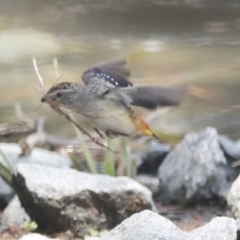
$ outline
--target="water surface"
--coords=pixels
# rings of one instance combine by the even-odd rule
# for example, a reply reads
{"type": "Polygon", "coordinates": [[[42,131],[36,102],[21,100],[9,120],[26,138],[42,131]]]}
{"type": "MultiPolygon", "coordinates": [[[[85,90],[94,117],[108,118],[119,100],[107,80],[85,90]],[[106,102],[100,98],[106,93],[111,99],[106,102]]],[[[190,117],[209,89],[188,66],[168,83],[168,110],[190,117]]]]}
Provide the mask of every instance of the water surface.
{"type": "Polygon", "coordinates": [[[216,127],[219,132],[236,139],[240,137],[240,106],[239,102],[240,82],[240,7],[239,1],[172,1],[100,1],[61,1],[53,0],[49,1],[11,0],[0,0],[0,113],[0,123],[17,121],[13,106],[16,101],[20,102],[26,114],[35,119],[45,115],[47,131],[57,135],[70,136],[74,133],[68,123],[58,117],[44,104],[38,109],[40,102],[40,94],[34,90],[39,90],[37,78],[32,65],[32,55],[37,58],[40,71],[46,83],[49,87],[56,81],[56,73],[53,66],[53,58],[57,57],[62,75],[61,81],[81,81],[81,73],[87,68],[99,62],[125,57],[129,59],[133,82],[137,85],[151,84],[164,85],[185,84],[200,87],[220,97],[211,101],[188,98],[181,107],[162,117],[153,125],[159,129],[177,133],[184,133],[210,126],[216,127]]]}

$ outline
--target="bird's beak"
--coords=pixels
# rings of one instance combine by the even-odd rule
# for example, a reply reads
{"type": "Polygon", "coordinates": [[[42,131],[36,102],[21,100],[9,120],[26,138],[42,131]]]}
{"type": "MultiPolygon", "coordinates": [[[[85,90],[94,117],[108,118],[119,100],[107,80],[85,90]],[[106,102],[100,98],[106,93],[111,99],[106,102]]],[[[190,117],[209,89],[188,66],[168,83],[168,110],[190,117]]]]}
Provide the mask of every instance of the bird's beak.
{"type": "Polygon", "coordinates": [[[41,102],[46,102],[47,100],[47,96],[46,95],[42,97],[41,102]]]}

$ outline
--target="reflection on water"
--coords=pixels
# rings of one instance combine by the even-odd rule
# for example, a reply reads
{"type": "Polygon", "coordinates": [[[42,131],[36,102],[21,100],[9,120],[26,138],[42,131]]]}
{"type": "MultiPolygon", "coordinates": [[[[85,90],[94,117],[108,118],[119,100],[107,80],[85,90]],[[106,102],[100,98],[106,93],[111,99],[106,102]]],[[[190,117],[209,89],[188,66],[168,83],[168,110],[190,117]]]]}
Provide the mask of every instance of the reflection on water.
{"type": "Polygon", "coordinates": [[[71,127],[61,118],[56,126],[56,115],[47,106],[43,105],[38,109],[40,96],[35,90],[39,90],[36,76],[31,63],[32,55],[38,59],[39,69],[45,80],[46,84],[50,86],[55,82],[56,76],[52,61],[54,57],[58,58],[63,81],[80,81],[81,72],[98,62],[125,57],[129,59],[134,84],[156,84],[169,85],[181,83],[201,87],[219,96],[216,100],[206,101],[188,98],[180,108],[164,116],[153,125],[159,128],[178,133],[185,133],[192,130],[197,130],[207,126],[213,126],[218,128],[220,132],[226,134],[235,139],[240,137],[240,106],[239,102],[240,82],[240,7],[238,1],[202,1],[198,0],[160,1],[105,1],[101,4],[96,1],[81,1],[77,0],[65,1],[38,1],[22,0],[20,5],[16,0],[0,1],[0,94],[1,98],[0,107],[0,122],[13,122],[17,120],[14,111],[13,103],[19,101],[27,114],[36,119],[40,116],[46,116],[47,130],[52,133],[71,136],[71,127]]]}

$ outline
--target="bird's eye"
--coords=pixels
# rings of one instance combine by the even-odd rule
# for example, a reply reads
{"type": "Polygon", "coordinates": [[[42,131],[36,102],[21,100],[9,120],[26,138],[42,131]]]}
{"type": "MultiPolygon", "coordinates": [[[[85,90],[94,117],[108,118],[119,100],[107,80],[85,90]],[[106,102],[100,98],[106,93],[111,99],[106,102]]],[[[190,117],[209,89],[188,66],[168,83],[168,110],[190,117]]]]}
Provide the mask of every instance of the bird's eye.
{"type": "Polygon", "coordinates": [[[59,92],[55,95],[59,98],[61,98],[63,94],[59,92]]]}

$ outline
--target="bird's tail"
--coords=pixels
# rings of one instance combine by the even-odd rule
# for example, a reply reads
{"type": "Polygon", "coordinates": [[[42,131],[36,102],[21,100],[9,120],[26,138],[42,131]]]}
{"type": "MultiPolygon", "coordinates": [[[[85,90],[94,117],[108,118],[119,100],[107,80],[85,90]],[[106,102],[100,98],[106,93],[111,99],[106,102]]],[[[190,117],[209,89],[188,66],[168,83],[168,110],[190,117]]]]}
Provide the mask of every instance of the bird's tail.
{"type": "Polygon", "coordinates": [[[158,138],[152,131],[146,122],[139,116],[135,114],[135,116],[134,116],[136,128],[145,135],[147,136],[154,137],[158,139],[158,138]]]}

